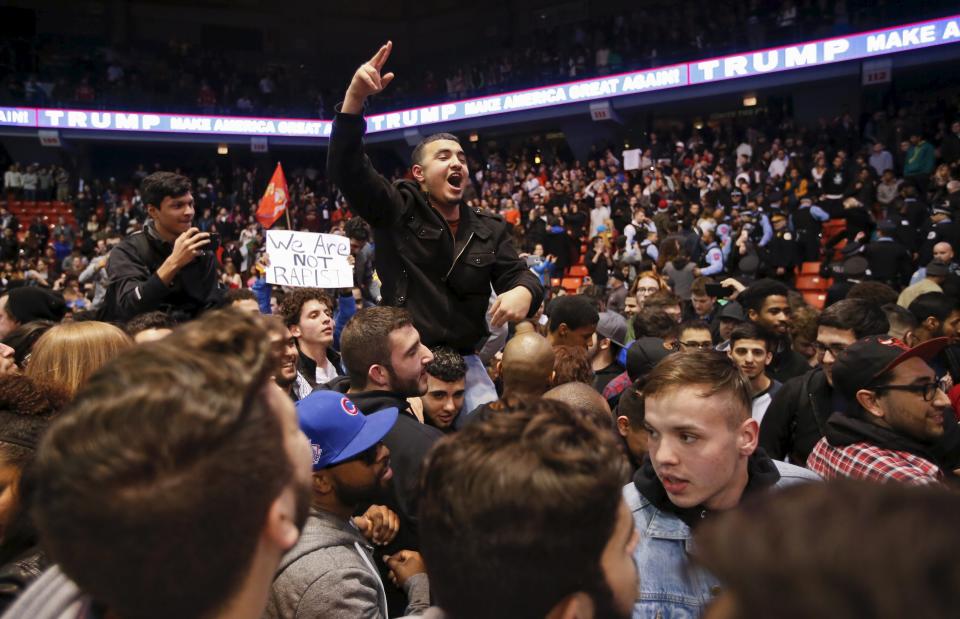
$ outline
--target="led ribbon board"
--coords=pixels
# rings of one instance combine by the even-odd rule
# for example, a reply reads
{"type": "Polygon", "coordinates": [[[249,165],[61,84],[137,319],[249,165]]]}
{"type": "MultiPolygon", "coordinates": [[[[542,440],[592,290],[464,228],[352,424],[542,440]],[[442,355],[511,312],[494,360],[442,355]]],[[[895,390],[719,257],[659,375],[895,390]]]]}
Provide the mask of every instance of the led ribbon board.
{"type": "MultiPolygon", "coordinates": [[[[843,36],[608,76],[370,116],[366,118],[368,133],[410,129],[441,122],[449,122],[563,105],[567,103],[606,99],[639,93],[691,86],[880,56],[953,43],[960,41],[960,14],[951,17],[843,36]]],[[[28,127],[50,129],[125,131],[131,132],[329,138],[332,122],[322,120],[169,114],[14,107],[0,107],[0,126],[28,127]]]]}

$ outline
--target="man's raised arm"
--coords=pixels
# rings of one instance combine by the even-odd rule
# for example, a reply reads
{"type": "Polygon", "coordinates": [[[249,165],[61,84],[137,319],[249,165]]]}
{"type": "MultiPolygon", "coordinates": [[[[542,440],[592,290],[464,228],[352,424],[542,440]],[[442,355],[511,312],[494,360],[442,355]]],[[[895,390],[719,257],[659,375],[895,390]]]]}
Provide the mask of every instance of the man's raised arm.
{"type": "Polygon", "coordinates": [[[362,112],[366,98],[383,90],[394,78],[393,72],[380,75],[392,49],[392,42],[386,42],[372,58],[357,69],[346,92],[344,100],[334,118],[328,154],[327,168],[329,177],[345,196],[351,209],[375,227],[388,226],[398,218],[403,205],[403,199],[391,183],[376,171],[363,150],[362,138],[367,127],[362,112]]]}

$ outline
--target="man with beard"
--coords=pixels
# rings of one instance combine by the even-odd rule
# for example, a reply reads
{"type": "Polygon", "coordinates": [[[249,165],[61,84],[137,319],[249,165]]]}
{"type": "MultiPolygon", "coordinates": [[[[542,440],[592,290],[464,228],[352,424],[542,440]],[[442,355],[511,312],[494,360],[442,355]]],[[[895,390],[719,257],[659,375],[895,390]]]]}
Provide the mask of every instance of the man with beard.
{"type": "Polygon", "coordinates": [[[396,408],[399,412],[398,420],[383,441],[392,454],[394,478],[385,504],[399,514],[401,526],[397,549],[418,549],[416,507],[419,494],[417,488],[421,467],[428,451],[443,434],[437,429],[421,423],[412,412],[407,399],[425,395],[428,385],[427,368],[434,358],[430,350],[424,346],[407,310],[384,306],[363,309],[356,314],[346,326],[341,339],[343,362],[349,375],[336,379],[324,387],[349,396],[363,414],[367,415],[389,408],[396,408]]]}
{"type": "Polygon", "coordinates": [[[936,444],[942,441],[945,431],[944,423],[953,413],[943,380],[939,380],[929,362],[949,343],[947,338],[931,339],[913,348],[885,335],[865,338],[852,344],[838,357],[834,371],[834,380],[837,390],[847,403],[845,412],[834,412],[828,420],[825,435],[814,448],[806,462],[809,468],[828,479],[843,477],[884,483],[892,481],[917,485],[935,484],[957,480],[953,473],[936,454],[936,444]]]}
{"type": "Polygon", "coordinates": [[[688,550],[698,524],[716,513],[734,509],[745,499],[762,495],[778,488],[819,478],[799,467],[772,460],[757,448],[759,425],[751,415],[750,386],[727,355],[713,351],[675,353],[657,364],[643,385],[644,427],[648,434],[648,456],[632,482],[622,490],[640,536],[634,555],[641,579],[634,611],[634,617],[675,616],[699,617],[706,602],[715,596],[719,584],[713,576],[691,564],[688,550]]]}
{"type": "Polygon", "coordinates": [[[503,413],[480,419],[436,445],[425,471],[422,487],[423,552],[437,606],[425,612],[424,619],[484,619],[493,615],[502,619],[538,619],[568,617],[587,619],[628,619],[637,593],[638,573],[632,557],[638,535],[619,491],[625,474],[619,445],[610,431],[609,422],[545,398],[503,413]]]}
{"type": "Polygon", "coordinates": [[[809,367],[805,358],[800,354],[792,350],[789,329],[791,311],[788,299],[789,289],[781,282],[770,279],[763,279],[755,282],[738,295],[737,300],[743,308],[749,320],[774,333],[778,341],[773,351],[773,358],[769,368],[769,373],[772,378],[782,382],[806,372],[809,367]]]}
{"type": "Polygon", "coordinates": [[[268,332],[276,364],[273,377],[278,386],[291,397],[294,402],[300,399],[298,391],[295,387],[298,375],[297,368],[298,351],[295,339],[288,328],[280,317],[272,315],[263,316],[264,324],[268,332]]]}
{"type": "Polygon", "coordinates": [[[374,169],[363,149],[362,139],[367,124],[362,116],[365,99],[382,91],[394,78],[394,73],[381,73],[393,48],[389,41],[372,58],[357,69],[334,118],[328,155],[328,175],[346,197],[352,209],[373,228],[376,251],[376,268],[382,283],[381,294],[384,305],[408,308],[414,324],[428,346],[447,345],[462,353],[467,364],[466,405],[468,410],[496,399],[496,390],[477,352],[489,333],[487,317],[491,286],[498,295],[490,308],[491,324],[494,328],[535,315],[543,299],[543,286],[518,255],[512,240],[512,226],[497,215],[480,208],[469,209],[463,199],[470,177],[465,153],[456,136],[445,132],[428,136],[412,151],[411,178],[391,183],[374,169]]]}
{"type": "Polygon", "coordinates": [[[832,371],[837,358],[846,347],[865,336],[887,334],[889,323],[883,310],[863,299],[845,299],[827,307],[817,319],[817,336],[814,344],[819,364],[801,376],[787,381],[772,400],[762,421],[760,432],[760,445],[773,459],[786,460],[804,466],[810,452],[823,435],[827,419],[834,408],[835,398],[832,371]]]}
{"type": "Polygon", "coordinates": [[[207,314],[162,341],[130,348],[91,377],[65,413],[51,426],[40,445],[35,463],[35,524],[54,566],[40,577],[4,616],[34,619],[117,617],[137,618],[194,617],[259,619],[265,606],[274,572],[282,557],[296,542],[309,513],[311,453],[292,404],[269,378],[274,366],[267,335],[256,318],[235,310],[207,314]]]}
{"type": "MultiPolygon", "coordinates": [[[[393,476],[389,449],[381,442],[397,421],[398,409],[390,407],[368,415],[361,415],[355,404],[346,397],[332,391],[316,391],[296,404],[301,428],[310,440],[313,456],[312,496],[310,514],[297,545],[283,557],[275,577],[265,615],[267,619],[304,619],[317,617],[351,619],[358,617],[389,618],[386,593],[375,566],[372,544],[383,545],[395,538],[399,524],[396,514],[385,507],[373,505],[362,516],[353,517],[360,507],[374,502],[393,476]]],[[[395,578],[403,587],[409,600],[407,614],[415,613],[429,606],[429,586],[419,553],[405,552],[387,560],[395,578]]]]}

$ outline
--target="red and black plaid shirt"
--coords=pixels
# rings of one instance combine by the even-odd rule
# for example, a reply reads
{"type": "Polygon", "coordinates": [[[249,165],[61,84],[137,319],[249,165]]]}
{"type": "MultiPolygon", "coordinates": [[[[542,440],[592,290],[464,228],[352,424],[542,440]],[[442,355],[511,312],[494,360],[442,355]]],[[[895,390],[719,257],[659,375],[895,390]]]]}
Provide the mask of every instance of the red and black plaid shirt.
{"type": "Polygon", "coordinates": [[[921,457],[908,452],[886,449],[867,442],[858,442],[843,446],[833,446],[823,437],[815,446],[807,460],[807,467],[827,480],[841,477],[882,482],[894,481],[915,485],[922,485],[942,483],[944,479],[943,472],[933,463],[921,457]]]}

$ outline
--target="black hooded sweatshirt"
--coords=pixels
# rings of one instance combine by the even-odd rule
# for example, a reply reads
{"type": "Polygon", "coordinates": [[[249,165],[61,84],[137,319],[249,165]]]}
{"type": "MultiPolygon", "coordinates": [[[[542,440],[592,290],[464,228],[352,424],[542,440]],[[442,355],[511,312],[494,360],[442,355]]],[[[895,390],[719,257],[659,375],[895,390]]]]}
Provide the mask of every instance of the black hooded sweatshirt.
{"type": "MultiPolygon", "coordinates": [[[[675,505],[670,501],[665,489],[654,471],[650,458],[648,455],[634,477],[634,483],[640,494],[646,498],[659,510],[676,516],[693,530],[701,522],[713,513],[702,505],[689,508],[682,508],[675,505]]],[[[748,459],[748,481],[741,500],[772,488],[780,480],[780,474],[774,463],[759,447],[748,459]]]]}

